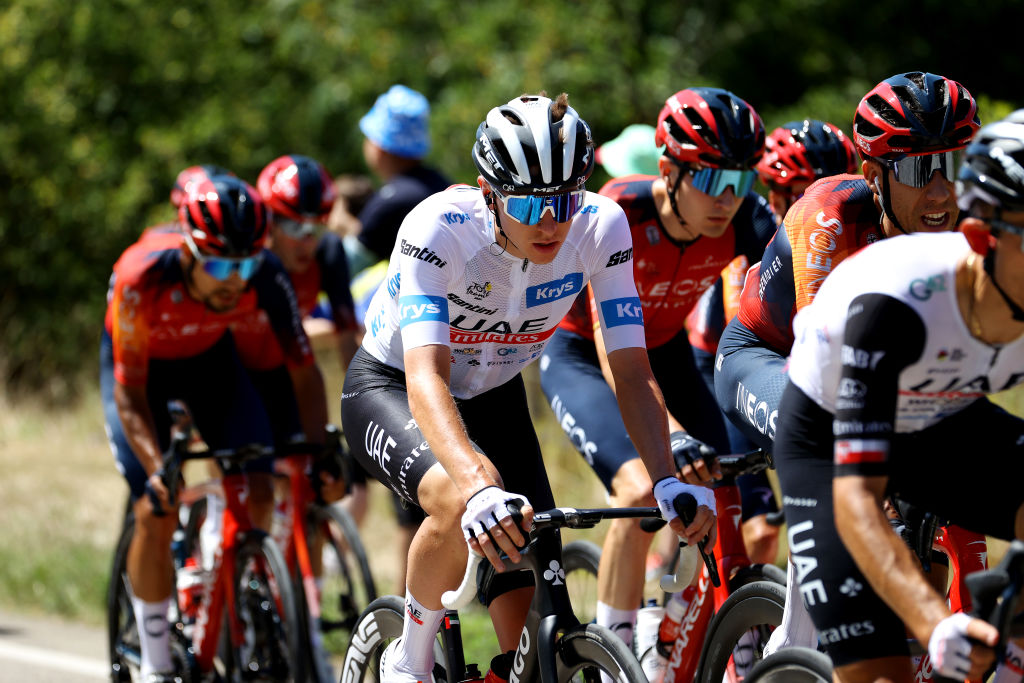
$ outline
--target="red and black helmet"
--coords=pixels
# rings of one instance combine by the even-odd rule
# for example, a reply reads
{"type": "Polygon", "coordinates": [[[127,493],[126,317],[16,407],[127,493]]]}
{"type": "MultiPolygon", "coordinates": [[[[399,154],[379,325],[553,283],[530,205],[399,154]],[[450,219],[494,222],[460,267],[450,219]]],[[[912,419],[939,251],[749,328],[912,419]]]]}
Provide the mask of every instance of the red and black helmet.
{"type": "Polygon", "coordinates": [[[190,186],[200,181],[219,175],[235,176],[235,174],[223,167],[211,164],[191,166],[181,171],[176,178],[170,194],[170,201],[175,208],[179,208],[187,196],[190,186]]]}
{"type": "Polygon", "coordinates": [[[247,183],[235,177],[219,175],[201,181],[192,185],[186,199],[179,208],[179,219],[183,230],[201,252],[212,256],[243,257],[255,255],[263,249],[268,232],[266,209],[257,191],[247,183]]]}
{"type": "Polygon", "coordinates": [[[760,117],[750,105],[729,91],[717,88],[697,87],[682,90],[669,97],[659,115],[655,135],[655,144],[666,146],[665,154],[680,163],[701,163],[715,168],[734,169],[751,169],[762,156],[765,140],[764,126],[760,117]]]}
{"type": "Polygon", "coordinates": [[[929,154],[960,149],[966,146],[980,126],[976,102],[967,89],[957,82],[939,75],[922,72],[910,72],[890,77],[876,86],[859,102],[854,121],[854,141],[863,156],[896,161],[904,157],[929,154]]]}
{"type": "Polygon", "coordinates": [[[257,183],[260,195],[272,214],[295,221],[326,220],[332,209],[337,193],[331,176],[322,164],[308,157],[300,155],[286,155],[273,160],[260,173],[257,183]]]}
{"type": "Polygon", "coordinates": [[[802,121],[791,121],[775,129],[766,139],[765,152],[757,166],[757,170],[763,182],[786,186],[798,181],[813,181],[823,177],[845,173],[854,173],[857,169],[857,152],[851,140],[835,125],[815,119],[806,119],[802,121]]]}

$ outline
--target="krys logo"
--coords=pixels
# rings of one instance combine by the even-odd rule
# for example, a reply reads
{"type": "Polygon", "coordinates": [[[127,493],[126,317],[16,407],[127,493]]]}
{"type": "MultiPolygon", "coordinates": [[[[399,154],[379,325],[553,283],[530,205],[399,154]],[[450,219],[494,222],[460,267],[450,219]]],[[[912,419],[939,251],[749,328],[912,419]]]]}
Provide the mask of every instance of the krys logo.
{"type": "Polygon", "coordinates": [[[400,325],[404,327],[409,324],[428,321],[448,322],[447,300],[441,297],[422,295],[410,295],[399,297],[400,325]]]}
{"type": "Polygon", "coordinates": [[[574,296],[582,290],[583,282],[583,273],[571,273],[562,278],[527,288],[526,293],[526,303],[528,308],[540,305],[569,296],[574,296]]]}
{"type": "Polygon", "coordinates": [[[626,324],[643,325],[642,308],[638,297],[628,297],[604,301],[600,303],[606,326],[610,328],[626,324]]]}

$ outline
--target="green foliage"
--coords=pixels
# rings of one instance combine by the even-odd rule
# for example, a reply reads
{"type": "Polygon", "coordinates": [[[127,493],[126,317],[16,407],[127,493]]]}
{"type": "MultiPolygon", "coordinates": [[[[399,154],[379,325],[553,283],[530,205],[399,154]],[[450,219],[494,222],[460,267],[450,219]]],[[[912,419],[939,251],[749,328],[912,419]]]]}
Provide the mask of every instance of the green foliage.
{"type": "Polygon", "coordinates": [[[922,67],[958,78],[974,91],[1004,100],[1017,97],[1014,79],[1023,58],[1006,46],[999,33],[1019,24],[1019,11],[1010,0],[997,0],[955,15],[941,0],[883,6],[856,13],[839,0],[750,0],[667,3],[650,0],[526,0],[514,3],[426,0],[414,3],[385,0],[270,0],[241,4],[224,0],[84,0],[70,4],[56,0],[14,0],[0,8],[0,245],[0,368],[5,388],[41,390],[52,399],[71,395],[78,379],[95,376],[96,343],[111,265],[145,225],[172,217],[167,194],[177,172],[194,163],[219,163],[251,181],[267,161],[285,152],[309,153],[337,173],[363,171],[358,120],[386,88],[397,81],[424,92],[433,103],[434,149],[429,159],[458,180],[472,182],[475,176],[468,153],[476,127],[489,108],[521,92],[566,92],[602,142],[631,122],[652,122],[667,95],[689,85],[726,86],[758,107],[769,127],[805,115],[832,120],[847,129],[857,100],[873,83],[900,70],[922,67]],[[952,25],[963,39],[984,36],[984,40],[954,41],[948,34],[952,25]]]}

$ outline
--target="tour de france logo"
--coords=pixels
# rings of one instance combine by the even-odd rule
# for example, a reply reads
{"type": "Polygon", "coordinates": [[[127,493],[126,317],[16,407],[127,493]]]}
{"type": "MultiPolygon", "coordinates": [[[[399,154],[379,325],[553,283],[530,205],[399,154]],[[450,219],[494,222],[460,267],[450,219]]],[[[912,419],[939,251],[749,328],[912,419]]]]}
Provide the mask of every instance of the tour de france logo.
{"type": "Polygon", "coordinates": [[[489,296],[492,290],[492,286],[489,281],[482,284],[476,283],[471,284],[467,289],[467,294],[478,300],[481,300],[489,296]]]}

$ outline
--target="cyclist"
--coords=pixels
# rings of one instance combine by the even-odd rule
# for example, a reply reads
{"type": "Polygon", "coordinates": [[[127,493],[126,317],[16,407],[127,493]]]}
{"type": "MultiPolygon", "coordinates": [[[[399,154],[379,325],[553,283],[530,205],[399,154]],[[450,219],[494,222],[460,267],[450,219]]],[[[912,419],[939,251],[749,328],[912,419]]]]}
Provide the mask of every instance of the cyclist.
{"type": "MultiPolygon", "coordinates": [[[[777,224],[781,224],[786,211],[815,179],[832,175],[857,172],[856,151],[850,139],[835,125],[811,118],[787,123],[773,130],[766,138],[765,152],[757,166],[758,177],[769,189],[768,200],[777,224]]],[[[704,292],[686,322],[697,365],[710,391],[714,392],[714,365],[719,341],[726,324],[737,314],[746,273],[750,264],[744,255],[732,260],[715,284],[704,292]]],[[[744,508],[743,532],[748,554],[754,562],[774,563],[778,547],[778,529],[768,523],[766,514],[752,514],[756,504],[749,499],[760,500],[766,513],[777,510],[772,490],[766,474],[741,476],[739,484],[747,501],[744,508]]],[[[730,421],[725,420],[732,452],[749,451],[757,446],[730,421]]]]}
{"type": "Polygon", "coordinates": [[[812,182],[820,178],[845,173],[856,173],[858,168],[856,147],[837,125],[815,119],[805,119],[786,123],[772,131],[766,140],[765,153],[757,167],[759,178],[769,189],[769,199],[777,224],[782,225],[785,215],[794,202],[802,196],[812,182]]]}
{"type": "MultiPolygon", "coordinates": [[[[464,539],[501,571],[500,550],[516,561],[524,538],[505,505],[516,498],[524,502],[523,530],[529,528],[534,503],[544,509],[554,503],[526,400],[520,369],[540,356],[556,325],[589,280],[593,288],[610,364],[630,431],[655,483],[655,497],[676,533],[692,542],[715,531],[709,489],[684,484],[674,477],[663,398],[652,377],[644,348],[642,314],[629,263],[630,241],[626,218],[615,202],[584,190],[595,161],[590,130],[562,94],[553,101],[543,95],[523,95],[490,110],[478,129],[473,150],[479,189],[460,185],[426,199],[403,222],[385,283],[376,293],[367,318],[368,333],[348,372],[342,396],[342,420],[347,433],[364,436],[353,444],[356,457],[372,474],[428,513],[410,548],[406,616],[402,638],[391,644],[382,661],[382,681],[428,680],[433,659],[432,647],[442,615],[440,594],[458,583],[466,563],[464,539]],[[684,530],[670,503],[681,492],[693,493],[700,505],[694,521],[684,530]]],[[[514,649],[519,640],[530,591],[526,589],[503,594],[489,604],[501,649],[514,649]]],[[[521,587],[522,573],[513,572],[498,578],[521,587]]]]}
{"type": "MultiPolygon", "coordinates": [[[[976,101],[962,85],[942,76],[919,71],[892,76],[878,84],[861,99],[854,118],[854,141],[863,158],[862,176],[840,175],[817,180],[791,208],[759,263],[748,271],[738,314],[727,326],[720,341],[715,367],[715,386],[719,407],[753,442],[770,449],[776,433],[779,400],[786,380],[785,364],[793,339],[790,322],[797,311],[812,301],[826,275],[846,257],[867,244],[902,233],[947,231],[953,228],[958,214],[950,167],[925,179],[896,175],[896,162],[962,149],[979,126],[976,101]]],[[[787,585],[787,609],[782,626],[773,633],[768,652],[789,643],[815,646],[814,630],[797,594],[798,583],[791,563],[787,585]]]]}
{"type": "MultiPolygon", "coordinates": [[[[998,633],[993,626],[962,614],[950,615],[944,599],[930,586],[911,552],[892,531],[880,504],[886,491],[896,491],[907,500],[967,528],[1004,539],[1024,538],[1024,494],[1015,480],[1024,451],[1024,421],[995,406],[986,396],[1024,382],[1024,249],[1024,109],[982,129],[969,147],[957,181],[960,208],[965,212],[961,233],[903,237],[873,245],[842,263],[826,281],[814,301],[797,315],[787,384],[781,402],[775,453],[791,531],[791,547],[808,607],[840,680],[912,680],[904,627],[929,649],[933,666],[945,676],[977,679],[989,667],[998,633]],[[963,467],[965,453],[984,454],[986,467],[963,467]]],[[[887,170],[900,182],[923,186],[938,174],[951,173],[952,153],[943,150],[900,158],[887,170]]]]}
{"type": "Polygon", "coordinates": [[[380,261],[389,259],[400,226],[407,213],[425,198],[448,187],[451,183],[444,175],[422,162],[430,149],[429,120],[430,102],[420,93],[399,83],[378,97],[370,111],[360,119],[359,126],[364,136],[363,155],[368,167],[384,184],[370,199],[356,217],[357,221],[349,220],[358,234],[345,240],[352,276],[380,261]]]}
{"type": "MultiPolygon", "coordinates": [[[[655,145],[666,147],[658,162],[658,176],[634,175],[612,180],[599,191],[624,209],[632,235],[632,249],[611,256],[608,267],[627,262],[644,310],[644,327],[652,370],[666,401],[674,448],[680,456],[700,461],[694,483],[712,478],[700,455],[708,446],[720,452],[729,452],[723,419],[697,370],[684,326],[685,316],[705,288],[715,282],[723,268],[740,253],[756,262],[776,227],[766,202],[751,190],[755,175],[753,169],[764,148],[764,127],[755,110],[731,92],[715,88],[688,88],[669,96],[657,119],[655,145]]],[[[651,480],[618,407],[625,388],[614,380],[607,364],[608,333],[599,326],[595,297],[581,295],[555,333],[541,360],[541,386],[567,436],[604,484],[615,506],[651,505],[651,480]]],[[[598,576],[597,622],[614,630],[630,645],[642,595],[647,551],[653,536],[641,532],[637,520],[613,520],[606,534],[598,576]]]]}
{"type": "MultiPolygon", "coordinates": [[[[179,225],[162,225],[148,231],[121,255],[113,269],[101,347],[101,389],[106,427],[118,469],[130,484],[136,528],[126,562],[142,650],[141,676],[150,682],[172,681],[166,614],[174,587],[169,544],[176,524],[167,489],[161,481],[162,451],[169,445],[170,419],[165,407],[169,398],[183,399],[190,407],[203,437],[211,447],[233,447],[255,442],[271,445],[272,441],[264,408],[238,357],[228,327],[258,308],[265,310],[290,362],[309,377],[297,399],[303,410],[320,411],[321,425],[326,423],[324,389],[294,303],[294,293],[277,259],[262,250],[267,231],[264,205],[254,188],[233,177],[221,175],[190,182],[179,210],[179,225]]],[[[268,462],[259,462],[250,471],[249,496],[254,518],[268,518],[273,504],[268,462]]]]}

